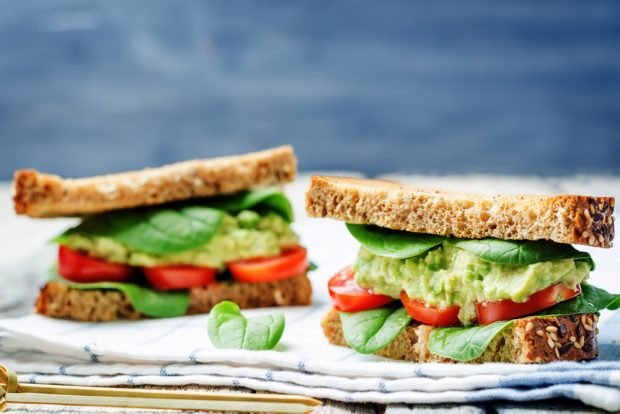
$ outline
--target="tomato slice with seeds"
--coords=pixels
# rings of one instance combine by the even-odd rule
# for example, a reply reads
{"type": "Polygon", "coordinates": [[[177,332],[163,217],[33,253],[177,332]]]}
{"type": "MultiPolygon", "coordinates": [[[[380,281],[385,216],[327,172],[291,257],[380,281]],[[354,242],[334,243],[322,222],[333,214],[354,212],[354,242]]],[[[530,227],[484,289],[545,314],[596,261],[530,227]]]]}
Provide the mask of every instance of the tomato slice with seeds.
{"type": "Polygon", "coordinates": [[[90,256],[83,252],[71,249],[70,247],[60,244],[58,254],[58,273],[64,278],[70,281],[78,283],[89,283],[110,281],[113,282],[125,282],[130,280],[135,271],[133,267],[125,264],[114,263],[101,259],[90,256]]]}
{"type": "Polygon", "coordinates": [[[144,273],[150,285],[156,289],[161,290],[173,290],[186,289],[198,287],[203,287],[211,283],[215,280],[217,272],[215,268],[193,266],[187,265],[176,265],[172,266],[163,266],[147,267],[143,268],[144,273]]]}
{"type": "Polygon", "coordinates": [[[388,295],[375,294],[371,289],[361,287],[354,279],[354,273],[350,265],[334,275],[328,282],[328,289],[335,308],[341,311],[348,312],[360,311],[378,308],[383,306],[395,300],[388,295]]]}
{"type": "Polygon", "coordinates": [[[578,284],[575,289],[571,289],[560,283],[548,287],[533,294],[524,302],[515,302],[511,300],[493,301],[484,302],[476,304],[477,319],[479,324],[486,325],[499,320],[508,320],[534,313],[552,306],[558,303],[578,296],[581,292],[581,288],[578,284]]]}
{"type": "Polygon", "coordinates": [[[307,258],[307,250],[301,246],[297,246],[283,250],[281,255],[273,257],[239,260],[228,263],[228,268],[234,279],[238,281],[249,283],[254,283],[275,281],[290,278],[305,273],[308,269],[310,265],[307,258]]]}
{"type": "Polygon", "coordinates": [[[417,321],[428,325],[437,326],[457,326],[461,324],[458,315],[460,310],[459,306],[440,307],[428,306],[422,301],[414,299],[410,299],[404,290],[401,294],[401,300],[405,309],[410,316],[417,321]]]}

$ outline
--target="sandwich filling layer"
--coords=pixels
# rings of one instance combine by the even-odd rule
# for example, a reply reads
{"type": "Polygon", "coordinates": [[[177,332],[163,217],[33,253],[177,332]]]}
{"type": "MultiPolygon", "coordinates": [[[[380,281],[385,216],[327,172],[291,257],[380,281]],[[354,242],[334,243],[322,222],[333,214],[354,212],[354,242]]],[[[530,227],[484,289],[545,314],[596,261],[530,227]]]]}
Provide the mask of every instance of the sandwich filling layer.
{"type": "Polygon", "coordinates": [[[243,210],[236,214],[224,213],[221,224],[215,235],[206,243],[196,248],[179,252],[158,255],[142,252],[111,238],[107,237],[77,232],[67,235],[63,243],[73,249],[87,252],[91,256],[101,258],[111,262],[146,267],[172,265],[188,265],[215,268],[222,270],[228,262],[259,257],[269,257],[279,255],[284,248],[299,245],[299,238],[293,231],[289,223],[279,215],[272,212],[263,215],[251,210],[243,210]]]}
{"type": "Polygon", "coordinates": [[[152,317],[167,317],[187,314],[191,291],[222,291],[222,286],[237,286],[242,291],[253,291],[254,283],[269,286],[273,283],[305,275],[311,266],[305,249],[292,229],[293,211],[290,202],[278,188],[262,188],[224,196],[170,204],[115,211],[83,217],[81,223],[53,239],[59,244],[57,267],[50,275],[55,283],[64,284],[73,291],[110,290],[121,292],[137,312],[152,317]]]}
{"type": "Polygon", "coordinates": [[[370,288],[376,293],[387,295],[397,299],[404,290],[409,298],[420,300],[429,306],[446,307],[456,305],[460,306],[459,319],[465,326],[475,321],[476,315],[475,303],[510,299],[515,302],[524,302],[531,295],[549,286],[560,283],[573,290],[589,276],[589,266],[587,262],[568,259],[552,260],[520,266],[499,264],[485,260],[467,251],[444,242],[439,246],[418,256],[404,259],[389,258],[376,255],[362,247],[354,265],[355,280],[362,287],[370,288]]]}

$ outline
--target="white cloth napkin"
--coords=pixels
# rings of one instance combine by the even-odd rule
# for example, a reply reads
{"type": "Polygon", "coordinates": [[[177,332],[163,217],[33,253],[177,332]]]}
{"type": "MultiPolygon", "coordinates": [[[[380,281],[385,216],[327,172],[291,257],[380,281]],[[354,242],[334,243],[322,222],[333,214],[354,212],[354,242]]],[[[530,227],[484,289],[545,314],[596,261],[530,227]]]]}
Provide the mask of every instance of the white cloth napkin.
{"type": "MultiPolygon", "coordinates": [[[[98,324],[56,320],[34,315],[0,321],[0,360],[20,373],[20,381],[39,383],[104,386],[149,384],[166,385],[204,384],[247,387],[259,390],[299,394],[350,402],[403,403],[476,402],[500,399],[522,401],[562,396],[576,399],[609,411],[620,410],[620,363],[617,359],[620,347],[611,343],[611,335],[601,337],[601,356],[598,361],[586,363],[568,362],[542,365],[500,364],[467,365],[455,364],[417,364],[391,361],[378,357],[360,355],[347,348],[329,345],[320,331],[319,321],[327,306],[268,309],[245,311],[249,317],[280,310],[286,314],[286,329],[277,350],[260,352],[216,349],[210,344],[206,330],[208,316],[203,315],[168,319],[98,324]]],[[[616,333],[620,331],[620,318],[611,318],[602,329],[616,333]]]]}

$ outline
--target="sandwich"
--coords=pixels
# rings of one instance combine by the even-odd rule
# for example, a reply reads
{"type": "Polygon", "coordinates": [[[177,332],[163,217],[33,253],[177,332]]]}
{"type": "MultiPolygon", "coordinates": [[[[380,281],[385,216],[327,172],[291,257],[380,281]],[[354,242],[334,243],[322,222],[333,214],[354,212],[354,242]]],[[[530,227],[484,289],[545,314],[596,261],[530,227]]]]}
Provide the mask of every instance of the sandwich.
{"type": "Polygon", "coordinates": [[[620,297],[590,284],[589,276],[596,266],[590,254],[576,249],[571,244],[610,248],[614,234],[614,198],[571,195],[546,196],[530,195],[485,195],[422,189],[389,181],[313,176],[306,196],[306,210],[310,217],[325,217],[344,221],[350,233],[362,246],[353,264],[337,273],[327,284],[334,305],[321,322],[329,343],[351,347],[362,354],[377,354],[393,359],[420,362],[437,361],[535,363],[563,360],[587,360],[597,357],[598,314],[602,310],[620,308],[620,297]]]}
{"type": "Polygon", "coordinates": [[[242,308],[307,305],[311,303],[311,286],[307,274],[310,264],[297,234],[292,229],[293,209],[279,186],[295,179],[297,161],[292,147],[285,146],[249,154],[183,162],[152,169],[77,179],[67,179],[31,170],[15,171],[13,186],[15,212],[35,218],[79,217],[79,223],[53,239],[58,246],[58,259],[51,269],[50,279],[40,291],[35,307],[37,313],[51,317],[87,321],[108,321],[122,319],[156,318],[205,313],[222,300],[232,300],[242,308]]]}

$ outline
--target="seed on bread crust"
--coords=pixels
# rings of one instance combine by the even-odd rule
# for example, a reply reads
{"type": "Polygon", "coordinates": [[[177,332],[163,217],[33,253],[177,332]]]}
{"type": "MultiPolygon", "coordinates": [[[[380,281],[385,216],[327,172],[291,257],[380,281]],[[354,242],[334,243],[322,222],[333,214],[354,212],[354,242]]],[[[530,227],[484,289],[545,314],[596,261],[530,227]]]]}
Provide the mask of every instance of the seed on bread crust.
{"type": "Polygon", "coordinates": [[[558,333],[560,338],[563,338],[566,334],[567,332],[565,324],[564,325],[563,323],[559,325],[559,328],[558,333]]]}
{"type": "Polygon", "coordinates": [[[570,349],[572,345],[571,341],[566,343],[560,346],[559,351],[559,353],[563,355],[567,353],[570,349]]]}

